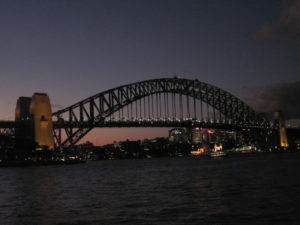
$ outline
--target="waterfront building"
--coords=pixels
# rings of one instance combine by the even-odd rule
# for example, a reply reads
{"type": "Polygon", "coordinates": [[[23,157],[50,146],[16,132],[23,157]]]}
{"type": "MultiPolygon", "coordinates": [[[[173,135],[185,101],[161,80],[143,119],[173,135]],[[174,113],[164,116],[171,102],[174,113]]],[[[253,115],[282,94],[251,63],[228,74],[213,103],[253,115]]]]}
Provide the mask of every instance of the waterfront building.
{"type": "Polygon", "coordinates": [[[188,136],[186,130],[182,128],[174,128],[169,131],[169,142],[172,143],[178,143],[187,142],[188,140],[188,136]]]}

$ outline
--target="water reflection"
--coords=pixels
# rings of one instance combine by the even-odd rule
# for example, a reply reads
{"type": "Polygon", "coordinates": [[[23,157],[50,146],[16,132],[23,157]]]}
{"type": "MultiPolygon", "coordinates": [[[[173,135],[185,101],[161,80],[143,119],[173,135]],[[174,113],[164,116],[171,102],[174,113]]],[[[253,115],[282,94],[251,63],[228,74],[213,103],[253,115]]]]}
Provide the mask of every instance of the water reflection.
{"type": "Polygon", "coordinates": [[[300,175],[298,164],[300,154],[296,154],[287,161],[277,156],[266,158],[259,157],[227,158],[223,160],[207,160],[188,158],[166,159],[108,161],[90,162],[86,164],[63,166],[53,166],[18,168],[0,168],[0,219],[3,224],[23,225],[29,224],[153,224],[252,224],[259,221],[263,224],[274,223],[283,220],[294,222],[299,220],[296,208],[299,198],[300,182],[294,177],[300,175]],[[289,190],[293,190],[292,194],[289,190]]]}

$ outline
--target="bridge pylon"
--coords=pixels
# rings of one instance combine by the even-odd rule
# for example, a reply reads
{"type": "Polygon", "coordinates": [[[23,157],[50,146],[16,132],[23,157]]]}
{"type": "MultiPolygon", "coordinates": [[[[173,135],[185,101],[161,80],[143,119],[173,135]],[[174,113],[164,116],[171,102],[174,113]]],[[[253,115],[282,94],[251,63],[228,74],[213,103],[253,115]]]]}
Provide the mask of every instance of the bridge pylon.
{"type": "Polygon", "coordinates": [[[36,150],[43,150],[45,149],[54,150],[54,146],[53,127],[51,107],[50,100],[47,94],[43,93],[34,93],[33,97],[20,97],[17,102],[16,111],[16,121],[24,121],[28,124],[20,128],[16,129],[16,139],[20,138],[24,139],[31,140],[36,143],[36,150]]]}
{"type": "Polygon", "coordinates": [[[285,148],[287,148],[289,146],[288,143],[287,135],[285,125],[283,116],[281,112],[279,111],[275,111],[273,117],[274,115],[275,125],[278,128],[279,140],[280,147],[285,148]]]}

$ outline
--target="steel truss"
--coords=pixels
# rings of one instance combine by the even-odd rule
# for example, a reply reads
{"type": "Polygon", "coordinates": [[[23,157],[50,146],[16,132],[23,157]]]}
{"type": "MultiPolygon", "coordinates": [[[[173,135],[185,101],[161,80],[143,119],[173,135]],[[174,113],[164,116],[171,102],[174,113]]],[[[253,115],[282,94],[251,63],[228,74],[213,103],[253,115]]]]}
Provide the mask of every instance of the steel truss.
{"type": "Polygon", "coordinates": [[[15,134],[15,127],[16,125],[14,121],[0,121],[0,135],[9,136],[14,136],[15,134]]]}
{"type": "MultiPolygon", "coordinates": [[[[181,96],[187,96],[192,98],[195,106],[195,100],[199,100],[206,104],[214,109],[213,114],[214,119],[218,117],[215,112],[216,109],[219,113],[219,118],[225,117],[225,121],[230,121],[234,125],[241,127],[268,127],[268,121],[241,100],[229,93],[215,86],[196,80],[173,78],[164,78],[144,81],[120,86],[97,94],[66,108],[53,113],[54,120],[56,125],[54,131],[55,141],[58,147],[64,147],[76,144],[82,138],[95,127],[105,123],[105,119],[109,117],[116,112],[123,113],[122,109],[131,104],[131,108],[127,109],[127,114],[133,117],[138,114],[137,110],[144,107],[144,114],[146,110],[145,105],[146,100],[150,110],[149,117],[154,114],[149,106],[157,104],[157,114],[161,114],[163,104],[168,104],[172,101],[172,106],[173,120],[176,120],[175,98],[168,99],[168,96],[160,96],[164,93],[169,93],[180,94],[179,102],[183,100],[181,96]],[[135,102],[135,113],[132,107],[135,102]],[[156,96],[156,103],[152,102],[156,96]],[[141,103],[141,99],[144,99],[144,104],[141,103]]],[[[194,104],[187,99],[187,109],[188,115],[192,114],[189,107],[194,104]]],[[[169,115],[169,109],[165,109],[166,110],[169,115]]],[[[196,112],[196,107],[193,108],[196,112]]]]}

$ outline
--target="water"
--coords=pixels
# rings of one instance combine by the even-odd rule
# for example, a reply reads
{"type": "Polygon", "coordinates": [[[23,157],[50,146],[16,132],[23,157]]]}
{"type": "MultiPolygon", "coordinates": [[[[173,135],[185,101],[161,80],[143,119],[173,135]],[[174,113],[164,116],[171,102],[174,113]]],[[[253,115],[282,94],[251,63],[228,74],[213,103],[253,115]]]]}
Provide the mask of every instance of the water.
{"type": "Polygon", "coordinates": [[[190,157],[131,160],[97,161],[84,164],[19,168],[0,168],[0,224],[29,225],[58,224],[56,225],[83,224],[126,224],[130,225],[141,224],[230,224],[300,224],[300,153],[287,153],[283,154],[264,154],[228,157],[223,159],[189,158],[190,157]]]}

